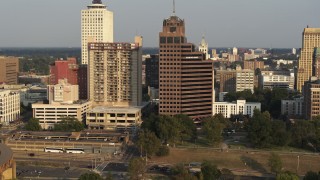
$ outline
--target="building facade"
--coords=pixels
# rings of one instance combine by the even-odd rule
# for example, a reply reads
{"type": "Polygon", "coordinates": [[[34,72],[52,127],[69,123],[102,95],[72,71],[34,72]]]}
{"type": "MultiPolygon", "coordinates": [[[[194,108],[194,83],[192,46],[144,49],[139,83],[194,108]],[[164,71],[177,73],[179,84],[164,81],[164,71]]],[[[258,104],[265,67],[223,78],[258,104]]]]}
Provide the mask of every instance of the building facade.
{"type": "Polygon", "coordinates": [[[86,125],[87,123],[89,129],[93,129],[114,130],[133,130],[141,124],[141,108],[127,107],[119,107],[121,108],[113,107],[98,106],[87,112],[87,116],[86,125]]]}
{"type": "MultiPolygon", "coordinates": [[[[13,151],[7,146],[3,143],[1,143],[0,146],[0,179],[3,180],[7,180],[16,179],[16,163],[13,157],[13,151]]],[[[1,141],[3,141],[2,139],[1,141]]]]}
{"type": "Polygon", "coordinates": [[[302,97],[297,97],[299,98],[295,98],[292,100],[281,100],[281,113],[282,115],[286,115],[290,117],[297,117],[295,118],[303,117],[303,112],[304,98],[302,97]]]}
{"type": "Polygon", "coordinates": [[[214,100],[214,81],[213,62],[210,60],[205,60],[205,53],[194,50],[197,48],[193,44],[187,43],[187,39],[185,35],[185,22],[174,14],[163,21],[163,30],[159,34],[159,45],[160,49],[159,56],[159,114],[168,115],[185,114],[192,118],[198,118],[212,116],[212,103],[214,100]]]}
{"type": "Polygon", "coordinates": [[[109,42],[109,43],[113,42],[113,12],[107,10],[106,6],[102,4],[101,0],[93,0],[92,4],[86,7],[89,9],[83,10],[81,12],[81,36],[82,64],[88,64],[88,43],[93,42],[109,42]]]}
{"type": "Polygon", "coordinates": [[[86,122],[86,114],[91,108],[91,102],[85,101],[78,101],[72,103],[56,102],[51,104],[37,103],[32,104],[33,113],[33,117],[39,120],[40,124],[43,129],[53,129],[55,124],[59,123],[60,122],[66,117],[76,118],[78,120],[82,122],[86,122]]]}
{"type": "Polygon", "coordinates": [[[81,64],[80,66],[79,64],[78,77],[79,94],[79,99],[83,100],[87,100],[88,98],[88,72],[87,68],[88,70],[87,64],[81,64]]]}
{"type": "Polygon", "coordinates": [[[150,58],[146,58],[145,62],[146,66],[146,86],[154,87],[154,88],[158,89],[159,87],[159,55],[151,55],[150,58]]]}
{"type": "Polygon", "coordinates": [[[301,92],[303,89],[304,83],[309,80],[313,73],[312,71],[313,69],[313,62],[314,50],[316,47],[320,47],[320,28],[305,28],[303,34],[303,42],[302,46],[301,53],[298,65],[297,84],[297,90],[301,92]]]}
{"type": "Polygon", "coordinates": [[[263,70],[264,68],[264,61],[257,61],[256,59],[254,60],[248,60],[243,62],[244,64],[244,69],[254,70],[255,71],[257,69],[263,70]]]}
{"type": "Polygon", "coordinates": [[[124,107],[141,105],[142,101],[142,60],[141,47],[142,49],[142,38],[139,42],[139,37],[135,43],[89,43],[89,80],[88,78],[89,86],[89,99],[94,102],[94,106],[120,106],[124,107]]]}
{"type": "Polygon", "coordinates": [[[77,80],[78,76],[78,67],[76,58],[69,58],[66,60],[56,60],[54,64],[50,65],[50,83],[51,85],[55,85],[58,84],[60,79],[67,79],[69,83],[73,85],[77,85],[78,84],[77,80]]]}
{"type": "Polygon", "coordinates": [[[236,92],[236,70],[226,69],[228,70],[217,70],[217,77],[219,77],[220,88],[219,90],[220,94],[222,92],[236,92]]]}
{"type": "Polygon", "coordinates": [[[48,98],[49,104],[51,104],[55,102],[65,102],[72,103],[79,100],[79,89],[78,85],[73,85],[69,83],[67,79],[60,79],[58,84],[54,85],[48,85],[47,89],[48,91],[48,98]]]}
{"type": "Polygon", "coordinates": [[[20,117],[20,93],[14,91],[8,90],[0,90],[0,123],[6,125],[13,121],[18,120],[20,117]]]}
{"type": "Polygon", "coordinates": [[[237,91],[251,90],[252,94],[254,91],[256,77],[255,79],[255,72],[252,70],[245,69],[236,72],[236,91],[239,92],[237,91]]]}
{"type": "Polygon", "coordinates": [[[230,118],[232,114],[233,115],[240,115],[238,114],[247,115],[251,117],[252,117],[255,109],[261,110],[261,103],[255,102],[246,102],[246,100],[238,100],[235,102],[214,102],[213,105],[213,111],[212,109],[213,114],[212,115],[218,114],[222,114],[225,118],[230,118]]]}
{"type": "Polygon", "coordinates": [[[19,62],[19,59],[15,57],[10,57],[0,56],[0,83],[11,84],[18,84],[19,62]]]}
{"type": "Polygon", "coordinates": [[[304,88],[304,100],[305,114],[305,118],[309,120],[312,120],[313,117],[318,116],[320,115],[320,79],[319,81],[317,77],[311,77],[309,81],[305,83],[304,88]]]}
{"type": "Polygon", "coordinates": [[[280,88],[290,90],[294,90],[295,81],[295,77],[293,72],[287,71],[262,71],[261,74],[261,79],[260,84],[263,89],[267,89],[267,88],[271,89],[276,88],[280,88]]]}

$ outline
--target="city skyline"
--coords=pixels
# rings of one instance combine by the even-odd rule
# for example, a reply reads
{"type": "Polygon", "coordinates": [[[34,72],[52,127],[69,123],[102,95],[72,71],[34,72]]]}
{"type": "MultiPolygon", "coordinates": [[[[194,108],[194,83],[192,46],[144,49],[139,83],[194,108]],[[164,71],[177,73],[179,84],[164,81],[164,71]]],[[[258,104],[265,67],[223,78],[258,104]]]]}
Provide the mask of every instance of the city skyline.
{"type": "MultiPolygon", "coordinates": [[[[187,26],[189,27],[186,34],[189,38],[188,42],[199,43],[204,34],[210,47],[252,47],[275,48],[300,48],[302,44],[301,39],[302,30],[308,25],[311,27],[320,27],[320,12],[316,9],[320,4],[318,0],[311,0],[307,3],[299,0],[285,0],[281,1],[271,0],[267,2],[257,2],[253,0],[247,0],[239,2],[234,0],[222,1],[216,1],[204,0],[195,4],[191,1],[184,1],[178,0],[176,3],[176,14],[185,20],[187,26]]],[[[86,9],[92,0],[87,0],[80,2],[75,0],[65,1],[61,0],[51,1],[43,1],[30,0],[28,1],[16,0],[2,2],[0,9],[0,22],[4,25],[0,34],[0,47],[80,47],[81,35],[80,28],[81,14],[81,10],[86,9]]],[[[115,20],[114,26],[115,38],[115,42],[123,42],[132,41],[133,35],[142,35],[144,38],[144,47],[158,47],[158,34],[161,30],[161,21],[172,13],[172,0],[151,2],[144,0],[137,0],[133,2],[116,1],[112,0],[109,1],[103,0],[103,4],[106,4],[111,11],[115,12],[114,16],[115,20]]]]}

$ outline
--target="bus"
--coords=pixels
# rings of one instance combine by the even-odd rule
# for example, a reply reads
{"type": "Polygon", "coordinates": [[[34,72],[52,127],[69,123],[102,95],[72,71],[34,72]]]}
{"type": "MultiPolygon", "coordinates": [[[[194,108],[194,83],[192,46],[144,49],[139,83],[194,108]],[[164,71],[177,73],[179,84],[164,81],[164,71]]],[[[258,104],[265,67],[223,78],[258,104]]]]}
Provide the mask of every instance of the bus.
{"type": "Polygon", "coordinates": [[[44,150],[44,152],[60,153],[63,153],[64,152],[62,148],[57,148],[45,147],[44,150]]]}
{"type": "Polygon", "coordinates": [[[64,152],[69,153],[76,153],[80,154],[84,153],[84,149],[82,148],[68,148],[64,150],[66,151],[64,152]]]}

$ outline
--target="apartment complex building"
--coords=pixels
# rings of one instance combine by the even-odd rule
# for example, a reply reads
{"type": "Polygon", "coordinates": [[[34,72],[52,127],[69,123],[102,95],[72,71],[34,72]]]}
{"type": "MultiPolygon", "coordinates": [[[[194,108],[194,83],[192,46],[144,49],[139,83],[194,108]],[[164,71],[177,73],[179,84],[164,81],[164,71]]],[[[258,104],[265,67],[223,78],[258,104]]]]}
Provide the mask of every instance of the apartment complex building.
{"type": "Polygon", "coordinates": [[[18,84],[19,62],[19,59],[16,57],[10,57],[0,56],[0,83],[11,84],[18,84]]]}
{"type": "Polygon", "coordinates": [[[141,105],[142,99],[142,80],[141,69],[142,65],[141,56],[142,58],[141,51],[142,39],[137,38],[136,43],[89,43],[89,75],[88,79],[89,85],[89,99],[93,102],[94,106],[116,106],[120,107],[137,106],[141,105]]]}
{"type": "Polygon", "coordinates": [[[248,69],[256,71],[254,70],[258,69],[263,70],[264,68],[264,61],[257,61],[256,59],[254,60],[247,60],[243,62],[244,64],[244,69],[248,69]]]}
{"type": "Polygon", "coordinates": [[[0,123],[3,124],[8,124],[13,121],[18,120],[20,117],[20,93],[15,91],[7,90],[0,90],[0,123]]]}
{"type": "Polygon", "coordinates": [[[237,71],[236,74],[236,91],[239,92],[237,91],[251,90],[251,92],[254,92],[255,83],[256,81],[255,74],[254,70],[244,69],[243,70],[237,71]]]}
{"type": "Polygon", "coordinates": [[[296,117],[298,118],[303,116],[303,115],[304,97],[298,97],[290,100],[281,100],[281,113],[282,115],[286,115],[290,117],[296,117]]]}
{"type": "Polygon", "coordinates": [[[101,1],[102,0],[93,0],[91,5],[87,6],[88,9],[84,10],[81,11],[81,42],[82,64],[88,64],[88,43],[97,42],[105,42],[112,43],[113,41],[113,12],[107,10],[107,6],[103,5],[101,1]]]}
{"type": "Polygon", "coordinates": [[[309,79],[314,73],[312,72],[313,68],[313,62],[314,52],[315,48],[320,47],[320,28],[305,28],[303,34],[303,41],[300,58],[299,60],[297,78],[297,90],[301,92],[303,89],[304,83],[309,80],[309,79]]]}
{"type": "Polygon", "coordinates": [[[261,75],[260,86],[265,89],[267,88],[271,89],[276,88],[280,88],[290,90],[294,90],[295,80],[294,72],[286,71],[261,71],[261,75]]]}
{"type": "Polygon", "coordinates": [[[174,14],[163,21],[163,27],[162,32],[159,33],[160,49],[159,56],[159,114],[166,115],[185,114],[192,118],[198,118],[210,116],[212,115],[212,103],[214,100],[214,82],[213,61],[209,60],[205,60],[205,53],[194,50],[197,48],[193,44],[187,43],[187,39],[185,33],[185,22],[174,14]]]}

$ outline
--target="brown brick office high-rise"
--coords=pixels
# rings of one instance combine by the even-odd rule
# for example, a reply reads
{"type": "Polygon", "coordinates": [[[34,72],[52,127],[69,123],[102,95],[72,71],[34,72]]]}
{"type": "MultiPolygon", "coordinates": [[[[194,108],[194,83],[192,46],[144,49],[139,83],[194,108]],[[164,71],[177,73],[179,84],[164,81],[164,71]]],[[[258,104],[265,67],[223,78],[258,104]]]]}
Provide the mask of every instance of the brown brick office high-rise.
{"type": "Polygon", "coordinates": [[[210,116],[212,115],[212,104],[214,100],[214,81],[213,62],[209,60],[205,60],[205,54],[198,52],[193,44],[187,43],[187,39],[185,35],[185,22],[177,16],[173,15],[163,21],[163,31],[159,33],[160,49],[159,56],[159,114],[166,115],[185,114],[192,118],[200,118],[210,116]]]}

